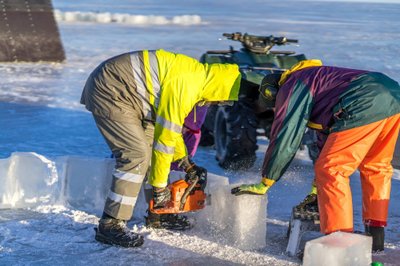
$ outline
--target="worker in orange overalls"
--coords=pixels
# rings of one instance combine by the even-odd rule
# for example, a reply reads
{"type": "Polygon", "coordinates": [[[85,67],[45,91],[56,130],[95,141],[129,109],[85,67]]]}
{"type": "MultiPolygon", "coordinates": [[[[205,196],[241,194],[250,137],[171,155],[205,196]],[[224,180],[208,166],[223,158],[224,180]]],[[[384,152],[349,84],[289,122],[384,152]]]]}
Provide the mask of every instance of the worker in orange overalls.
{"type": "Polygon", "coordinates": [[[337,231],[353,232],[353,208],[349,177],[359,168],[361,178],[363,207],[362,212],[366,233],[373,236],[373,251],[384,250],[384,228],[387,224],[389,202],[393,169],[391,164],[400,127],[400,89],[399,84],[382,73],[328,66],[322,66],[321,60],[304,60],[281,74],[272,74],[265,77],[260,87],[261,93],[269,103],[275,107],[275,115],[270,138],[270,143],[266,153],[262,169],[262,180],[259,184],[242,185],[231,190],[234,195],[249,194],[265,194],[268,190],[285,172],[301,143],[306,127],[318,130],[320,154],[315,163],[315,177],[321,232],[327,234],[337,231]]]}

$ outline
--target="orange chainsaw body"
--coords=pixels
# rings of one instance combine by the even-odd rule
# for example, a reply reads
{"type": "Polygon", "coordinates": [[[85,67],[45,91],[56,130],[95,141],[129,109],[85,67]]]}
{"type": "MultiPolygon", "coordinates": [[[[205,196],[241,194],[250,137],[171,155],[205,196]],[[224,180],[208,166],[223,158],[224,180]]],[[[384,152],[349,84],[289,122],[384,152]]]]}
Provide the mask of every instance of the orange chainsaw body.
{"type": "Polygon", "coordinates": [[[202,209],[205,207],[205,203],[206,195],[202,189],[197,183],[186,197],[184,197],[185,192],[189,189],[189,183],[182,179],[181,179],[174,182],[168,186],[171,192],[171,200],[163,207],[158,208],[154,208],[154,202],[151,198],[149,205],[149,210],[154,213],[161,214],[172,214],[188,212],[197,211],[202,209]]]}

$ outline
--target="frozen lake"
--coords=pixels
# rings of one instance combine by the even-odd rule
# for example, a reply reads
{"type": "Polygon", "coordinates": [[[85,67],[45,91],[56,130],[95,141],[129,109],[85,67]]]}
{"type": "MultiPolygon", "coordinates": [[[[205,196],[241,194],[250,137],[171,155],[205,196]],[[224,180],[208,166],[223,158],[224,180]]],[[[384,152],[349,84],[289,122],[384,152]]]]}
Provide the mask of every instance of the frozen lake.
{"type": "MultiPolygon", "coordinates": [[[[226,40],[220,40],[222,33],[239,31],[259,35],[282,35],[299,40],[299,46],[289,46],[281,49],[305,53],[308,58],[319,58],[327,65],[333,65],[380,71],[400,82],[400,62],[396,59],[400,53],[400,19],[400,3],[368,3],[313,1],[264,1],[260,0],[244,1],[180,1],[176,0],[156,1],[117,0],[112,2],[88,0],[79,2],[62,0],[52,2],[60,16],[59,27],[67,58],[66,62],[61,64],[36,63],[0,64],[0,148],[0,160],[7,160],[13,152],[35,152],[54,162],[61,156],[79,156],[101,160],[109,157],[110,153],[90,116],[79,103],[80,93],[87,77],[94,67],[106,58],[132,50],[161,48],[198,58],[207,50],[227,49],[231,44],[238,49],[238,45],[226,40]],[[113,22],[108,18],[122,14],[131,19],[127,22],[113,22]],[[156,16],[159,23],[154,23],[149,16],[156,16]],[[139,24],[134,22],[140,14],[139,24]],[[61,17],[70,14],[68,19],[61,17]]],[[[300,260],[284,255],[287,240],[285,236],[291,209],[296,204],[307,194],[313,175],[311,162],[304,151],[300,151],[292,165],[282,179],[268,194],[267,247],[251,251],[245,251],[234,247],[213,242],[199,229],[184,233],[157,232],[145,229],[140,219],[133,221],[129,224],[146,236],[146,244],[141,248],[135,250],[104,246],[95,241],[93,227],[97,224],[99,213],[94,209],[89,209],[82,204],[70,205],[50,200],[23,209],[10,207],[0,210],[0,264],[25,265],[80,265],[84,264],[129,265],[198,265],[202,264],[219,265],[251,264],[256,265],[300,265],[300,260]]],[[[200,148],[195,160],[214,174],[228,176],[232,183],[257,181],[264,154],[268,141],[260,137],[256,165],[247,172],[228,173],[220,169],[214,159],[214,151],[210,148],[200,148]]],[[[389,252],[400,253],[400,205],[400,174],[397,169],[393,180],[389,224],[387,229],[386,246],[389,252]]],[[[352,178],[355,207],[355,228],[361,230],[360,189],[356,173],[352,178]]],[[[3,204],[8,191],[2,187],[0,199],[3,204]]],[[[81,186],[90,184],[90,180],[82,180],[81,186]]],[[[33,194],[38,190],[32,189],[33,194]]]]}

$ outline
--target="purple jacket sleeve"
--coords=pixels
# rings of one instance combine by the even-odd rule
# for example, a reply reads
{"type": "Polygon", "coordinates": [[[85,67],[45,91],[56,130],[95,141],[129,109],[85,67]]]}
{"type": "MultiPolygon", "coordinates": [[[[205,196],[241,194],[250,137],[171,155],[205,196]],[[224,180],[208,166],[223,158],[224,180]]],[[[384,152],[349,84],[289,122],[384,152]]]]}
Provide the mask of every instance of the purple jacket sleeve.
{"type": "Polygon", "coordinates": [[[207,106],[195,106],[195,107],[189,114],[185,119],[184,124],[184,126],[194,131],[200,130],[202,126],[203,122],[204,123],[208,108],[207,106]]]}
{"type": "MultiPolygon", "coordinates": [[[[206,106],[196,106],[189,114],[185,119],[184,123],[183,136],[185,144],[187,148],[188,153],[192,158],[195,154],[200,141],[201,135],[201,127],[205,120],[206,115],[208,107],[206,106]]],[[[171,170],[180,170],[177,165],[177,163],[173,163],[171,166],[171,170]]]]}

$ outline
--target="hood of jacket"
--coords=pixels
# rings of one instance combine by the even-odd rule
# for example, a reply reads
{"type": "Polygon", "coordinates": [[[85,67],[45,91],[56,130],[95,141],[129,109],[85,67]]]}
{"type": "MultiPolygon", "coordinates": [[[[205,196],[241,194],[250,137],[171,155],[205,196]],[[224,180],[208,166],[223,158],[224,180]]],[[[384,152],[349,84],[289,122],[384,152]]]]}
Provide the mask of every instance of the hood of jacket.
{"type": "Polygon", "coordinates": [[[202,101],[210,102],[231,101],[237,101],[240,87],[241,74],[240,74],[238,66],[235,64],[204,64],[205,68],[206,75],[202,93],[201,95],[202,101]]]}
{"type": "Polygon", "coordinates": [[[298,71],[305,68],[312,67],[322,66],[322,61],[317,59],[311,59],[309,60],[305,60],[301,61],[294,65],[289,69],[283,72],[280,79],[279,84],[279,86],[281,86],[293,72],[298,71]]]}

